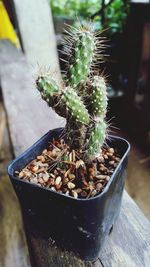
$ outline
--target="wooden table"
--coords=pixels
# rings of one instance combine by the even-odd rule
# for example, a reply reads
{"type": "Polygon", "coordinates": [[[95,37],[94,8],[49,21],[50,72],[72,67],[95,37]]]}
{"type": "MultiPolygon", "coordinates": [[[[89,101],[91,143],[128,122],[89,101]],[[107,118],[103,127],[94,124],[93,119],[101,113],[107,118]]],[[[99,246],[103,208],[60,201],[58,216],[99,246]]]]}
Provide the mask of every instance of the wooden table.
{"type": "MultiPolygon", "coordinates": [[[[64,251],[62,251],[50,242],[49,243],[39,237],[33,236],[29,226],[28,233],[28,242],[32,264],[32,266],[39,267],[77,267],[84,266],[107,267],[150,267],[150,223],[144,216],[138,207],[125,191],[124,193],[121,212],[112,232],[106,241],[97,261],[92,263],[84,262],[71,253],[64,251]]],[[[32,78],[27,64],[24,55],[10,44],[7,42],[0,42],[0,81],[6,110],[7,114],[10,133],[14,154],[16,156],[22,152],[32,144],[41,136],[50,129],[63,126],[65,122],[52,111],[39,97],[34,84],[34,78],[32,78]]],[[[21,265],[21,259],[18,258],[18,263],[20,259],[20,266],[26,267],[30,266],[28,259],[27,246],[25,242],[23,242],[24,246],[24,264],[21,265]]],[[[21,233],[18,238],[24,238],[24,232],[21,220],[19,223],[18,229],[21,233]]],[[[16,221],[10,222],[9,221],[12,233],[16,221]]],[[[3,208],[4,210],[6,205],[3,201],[3,208]]],[[[15,238],[13,238],[14,245],[15,247],[15,238]]],[[[8,267],[8,265],[3,265],[3,267],[8,267]]],[[[8,250],[12,250],[11,246],[8,250]]]]}

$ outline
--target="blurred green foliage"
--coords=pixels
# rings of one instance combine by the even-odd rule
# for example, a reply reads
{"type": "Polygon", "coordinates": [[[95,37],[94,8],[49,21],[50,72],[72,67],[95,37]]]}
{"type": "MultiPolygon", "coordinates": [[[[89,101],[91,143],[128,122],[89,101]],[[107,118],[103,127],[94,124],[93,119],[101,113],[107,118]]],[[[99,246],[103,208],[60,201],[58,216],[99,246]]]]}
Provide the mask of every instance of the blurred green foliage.
{"type": "Polygon", "coordinates": [[[53,16],[61,16],[71,18],[79,17],[86,18],[90,16],[94,13],[99,10],[100,6],[100,0],[52,0],[50,1],[52,10],[53,16]]]}
{"type": "MultiPolygon", "coordinates": [[[[100,0],[50,0],[51,7],[53,15],[56,18],[66,18],[74,20],[78,17],[82,21],[86,20],[96,13],[97,12],[102,8],[102,1],[100,0]]],[[[95,16],[93,20],[95,29],[99,29],[103,28],[108,29],[109,34],[112,34],[116,32],[122,32],[123,26],[125,22],[127,15],[129,11],[129,2],[131,1],[114,0],[113,2],[104,9],[104,18],[103,23],[100,16],[95,16]]],[[[105,4],[109,4],[109,0],[105,0],[105,4]]]]}
{"type": "Polygon", "coordinates": [[[109,33],[122,32],[124,24],[126,20],[126,18],[129,12],[129,1],[115,0],[111,3],[111,5],[107,7],[104,11],[104,22],[103,27],[108,29],[111,32],[109,33]]]}

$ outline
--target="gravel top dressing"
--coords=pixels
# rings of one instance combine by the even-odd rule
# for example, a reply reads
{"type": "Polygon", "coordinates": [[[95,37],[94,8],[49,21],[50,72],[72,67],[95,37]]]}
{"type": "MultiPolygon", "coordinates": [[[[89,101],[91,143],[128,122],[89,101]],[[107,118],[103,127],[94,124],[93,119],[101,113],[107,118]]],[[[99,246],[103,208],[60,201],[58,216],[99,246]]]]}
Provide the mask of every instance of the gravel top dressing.
{"type": "Polygon", "coordinates": [[[84,162],[80,153],[73,150],[70,151],[69,147],[62,138],[59,140],[54,140],[50,144],[48,148],[43,150],[42,154],[38,156],[33,160],[24,168],[20,172],[16,171],[15,175],[21,179],[31,183],[37,184],[39,186],[44,187],[57,192],[76,198],[90,198],[95,196],[103,191],[111,176],[118,164],[120,160],[120,158],[116,150],[110,147],[102,148],[101,155],[92,161],[88,164],[84,162]]]}

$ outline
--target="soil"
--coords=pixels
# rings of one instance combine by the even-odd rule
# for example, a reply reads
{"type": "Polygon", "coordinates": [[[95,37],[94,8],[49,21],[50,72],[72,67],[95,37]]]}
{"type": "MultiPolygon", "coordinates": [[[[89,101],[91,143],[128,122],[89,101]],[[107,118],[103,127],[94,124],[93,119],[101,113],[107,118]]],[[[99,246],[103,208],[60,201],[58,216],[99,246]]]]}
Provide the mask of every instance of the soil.
{"type": "Polygon", "coordinates": [[[59,140],[54,140],[50,144],[48,148],[43,150],[42,154],[37,156],[36,159],[32,160],[25,168],[20,171],[16,171],[15,175],[21,179],[35,184],[42,187],[76,198],[88,198],[93,197],[102,192],[107,184],[111,176],[118,164],[120,160],[120,158],[117,152],[114,148],[106,147],[102,149],[99,157],[89,163],[85,163],[80,153],[74,150],[70,150],[69,146],[65,142],[62,138],[59,140]]]}

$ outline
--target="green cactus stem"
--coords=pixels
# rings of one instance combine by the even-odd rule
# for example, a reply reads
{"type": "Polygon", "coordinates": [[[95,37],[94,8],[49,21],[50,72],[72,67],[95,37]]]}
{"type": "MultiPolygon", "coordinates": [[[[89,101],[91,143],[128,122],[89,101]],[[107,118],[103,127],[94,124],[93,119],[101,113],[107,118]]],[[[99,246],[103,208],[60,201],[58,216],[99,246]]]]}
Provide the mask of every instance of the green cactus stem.
{"type": "Polygon", "coordinates": [[[72,56],[70,62],[70,67],[68,73],[68,84],[74,88],[75,88],[80,84],[85,82],[87,78],[90,73],[90,70],[95,53],[96,47],[95,38],[91,30],[84,28],[80,28],[82,29],[76,32],[75,33],[73,37],[72,52],[72,56]]]}
{"type": "Polygon", "coordinates": [[[90,105],[89,112],[91,112],[93,116],[100,117],[100,118],[104,118],[106,114],[107,110],[107,100],[108,102],[107,95],[107,90],[105,81],[103,77],[95,76],[94,75],[91,85],[92,88],[90,96],[90,105]]]}
{"type": "Polygon", "coordinates": [[[60,102],[62,93],[60,89],[54,79],[49,77],[50,76],[43,75],[45,76],[39,76],[37,80],[36,79],[36,83],[37,89],[38,89],[40,93],[42,98],[47,102],[48,106],[54,109],[58,115],[63,116],[61,117],[66,117],[66,109],[64,109],[63,105],[60,105],[60,102]]]}
{"type": "Polygon", "coordinates": [[[99,122],[93,123],[89,131],[88,136],[89,138],[86,146],[86,150],[85,157],[88,161],[93,159],[100,154],[101,147],[103,146],[104,141],[106,137],[106,132],[107,126],[104,120],[100,120],[99,122]]]}
{"type": "Polygon", "coordinates": [[[83,150],[81,149],[84,147],[86,139],[87,128],[86,125],[83,124],[79,122],[75,122],[73,119],[69,119],[67,123],[65,129],[66,127],[66,136],[71,149],[83,150]]]}
{"type": "Polygon", "coordinates": [[[71,115],[76,121],[77,122],[79,122],[83,124],[87,124],[88,126],[89,120],[89,115],[87,110],[84,104],[81,99],[73,89],[69,87],[70,88],[66,88],[63,92],[62,98],[67,108],[71,115]]]}
{"type": "Polygon", "coordinates": [[[53,96],[60,93],[60,90],[58,86],[57,85],[56,81],[52,78],[49,78],[51,77],[44,75],[46,76],[39,76],[36,82],[37,87],[40,92],[41,92],[41,96],[45,98],[44,99],[45,101],[47,97],[52,96],[53,96]]]}

